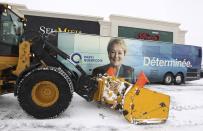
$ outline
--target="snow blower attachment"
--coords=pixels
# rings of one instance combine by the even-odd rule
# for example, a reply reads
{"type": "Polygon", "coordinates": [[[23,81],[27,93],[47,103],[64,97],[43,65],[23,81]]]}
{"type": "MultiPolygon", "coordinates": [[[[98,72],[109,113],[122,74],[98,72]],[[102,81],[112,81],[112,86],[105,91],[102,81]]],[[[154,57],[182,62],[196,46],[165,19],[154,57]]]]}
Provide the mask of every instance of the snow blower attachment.
{"type": "Polygon", "coordinates": [[[103,103],[110,105],[113,109],[122,111],[124,116],[126,120],[130,122],[130,123],[143,124],[161,123],[166,121],[168,117],[170,101],[170,97],[167,95],[150,90],[151,89],[144,88],[144,85],[148,82],[149,82],[147,78],[144,74],[145,73],[141,72],[138,77],[137,81],[134,85],[113,76],[101,76],[98,80],[98,89],[94,95],[94,100],[103,103]]]}

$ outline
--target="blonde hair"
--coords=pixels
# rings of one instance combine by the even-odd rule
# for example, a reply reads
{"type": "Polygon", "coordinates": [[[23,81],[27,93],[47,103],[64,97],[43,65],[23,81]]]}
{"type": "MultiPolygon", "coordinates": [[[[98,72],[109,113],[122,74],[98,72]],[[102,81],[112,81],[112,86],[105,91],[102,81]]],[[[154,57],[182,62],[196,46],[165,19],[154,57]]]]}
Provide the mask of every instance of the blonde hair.
{"type": "Polygon", "coordinates": [[[127,47],[123,39],[119,38],[112,38],[109,42],[107,48],[107,53],[108,51],[108,55],[112,49],[113,45],[117,44],[121,46],[123,48],[124,52],[125,55],[127,51],[127,47]]]}

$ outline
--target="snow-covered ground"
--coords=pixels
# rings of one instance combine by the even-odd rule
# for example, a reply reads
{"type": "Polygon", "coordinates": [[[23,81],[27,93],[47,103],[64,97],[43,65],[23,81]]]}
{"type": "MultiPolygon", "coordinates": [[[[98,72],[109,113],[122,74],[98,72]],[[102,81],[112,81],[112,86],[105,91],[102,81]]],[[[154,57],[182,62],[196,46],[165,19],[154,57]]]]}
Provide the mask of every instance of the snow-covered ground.
{"type": "Polygon", "coordinates": [[[128,123],[124,118],[121,113],[112,110],[104,106],[100,106],[93,102],[90,103],[85,101],[85,100],[76,94],[74,94],[71,104],[67,110],[60,116],[58,118],[52,119],[41,120],[35,119],[27,115],[21,108],[18,103],[16,98],[11,94],[0,96],[0,131],[39,131],[81,131],[183,131],[203,131],[203,79],[200,80],[189,82],[183,85],[179,86],[173,86],[175,85],[168,86],[155,84],[153,85],[147,85],[146,87],[157,91],[162,92],[171,96],[171,102],[170,109],[169,118],[166,122],[162,124],[148,125],[136,125],[128,123]]]}

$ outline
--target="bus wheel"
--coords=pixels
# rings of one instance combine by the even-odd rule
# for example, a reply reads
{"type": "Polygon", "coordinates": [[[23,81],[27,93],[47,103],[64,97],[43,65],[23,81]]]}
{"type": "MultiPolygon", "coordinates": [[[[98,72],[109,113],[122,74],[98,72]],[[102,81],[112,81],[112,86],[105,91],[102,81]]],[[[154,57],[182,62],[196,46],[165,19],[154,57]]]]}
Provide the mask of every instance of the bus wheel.
{"type": "Polygon", "coordinates": [[[163,82],[165,85],[171,85],[173,82],[173,78],[174,80],[173,74],[169,73],[165,74],[163,82]]]}
{"type": "Polygon", "coordinates": [[[175,77],[174,84],[178,85],[182,84],[183,80],[183,75],[180,73],[176,74],[175,77]]]}

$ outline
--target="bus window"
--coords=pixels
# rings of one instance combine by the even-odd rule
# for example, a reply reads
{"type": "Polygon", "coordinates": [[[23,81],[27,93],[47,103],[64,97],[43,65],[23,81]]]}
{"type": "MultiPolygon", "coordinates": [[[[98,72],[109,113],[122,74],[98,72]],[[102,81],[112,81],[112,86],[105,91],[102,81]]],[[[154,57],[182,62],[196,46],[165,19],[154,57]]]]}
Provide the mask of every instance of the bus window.
{"type": "Polygon", "coordinates": [[[176,56],[176,55],[180,56],[191,55],[187,53],[191,52],[189,53],[193,52],[191,50],[191,46],[178,45],[174,45],[172,48],[172,54],[176,56]]]}
{"type": "Polygon", "coordinates": [[[163,56],[171,56],[172,54],[172,45],[170,44],[162,44],[160,47],[160,54],[163,56]]]}
{"type": "Polygon", "coordinates": [[[202,49],[200,49],[202,48],[198,49],[198,57],[202,58],[202,49]]]}
{"type": "Polygon", "coordinates": [[[143,56],[154,57],[159,57],[160,55],[160,46],[152,46],[144,45],[143,44],[142,49],[143,56]]]}

